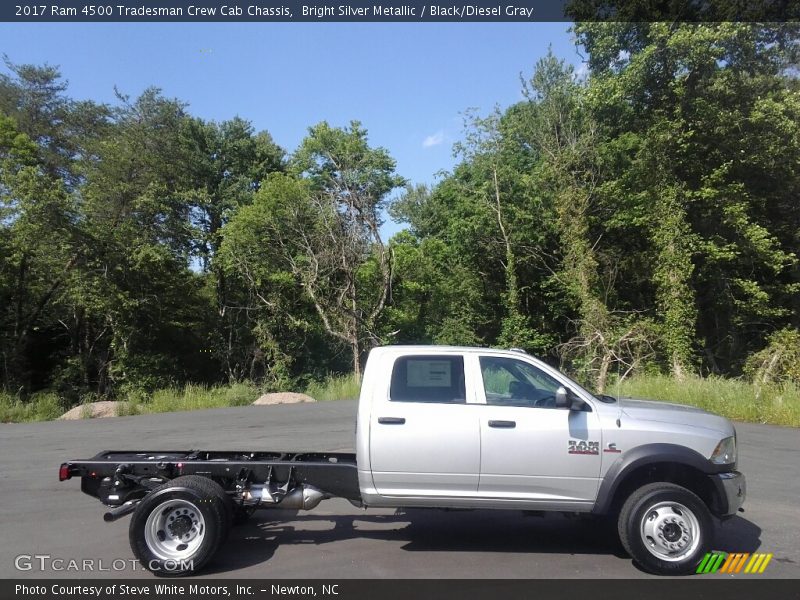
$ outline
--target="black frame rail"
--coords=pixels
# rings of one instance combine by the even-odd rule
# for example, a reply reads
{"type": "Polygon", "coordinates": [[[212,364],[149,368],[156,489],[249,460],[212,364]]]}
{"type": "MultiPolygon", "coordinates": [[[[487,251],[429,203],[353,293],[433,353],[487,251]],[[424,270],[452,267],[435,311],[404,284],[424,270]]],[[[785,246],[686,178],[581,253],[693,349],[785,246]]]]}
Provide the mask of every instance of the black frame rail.
{"type": "Polygon", "coordinates": [[[125,493],[112,500],[99,489],[106,478],[121,482],[117,487],[123,487],[127,481],[132,487],[147,488],[149,483],[172,479],[185,475],[202,475],[218,481],[242,482],[258,484],[270,481],[292,481],[295,485],[305,484],[313,486],[330,495],[357,502],[361,502],[355,454],[350,453],[219,451],[158,451],[116,450],[101,452],[91,459],[69,461],[62,464],[59,471],[60,481],[76,476],[81,477],[82,492],[99,498],[109,505],[121,504],[128,497],[125,493]]]}

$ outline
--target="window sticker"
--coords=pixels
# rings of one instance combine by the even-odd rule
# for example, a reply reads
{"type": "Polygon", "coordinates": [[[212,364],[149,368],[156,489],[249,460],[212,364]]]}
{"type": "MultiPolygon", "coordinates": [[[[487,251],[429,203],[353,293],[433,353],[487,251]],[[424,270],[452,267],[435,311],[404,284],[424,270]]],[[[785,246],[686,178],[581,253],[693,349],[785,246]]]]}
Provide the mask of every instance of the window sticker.
{"type": "Polygon", "coordinates": [[[409,360],[407,368],[407,383],[408,387],[451,387],[451,361],[447,360],[409,360]]]}

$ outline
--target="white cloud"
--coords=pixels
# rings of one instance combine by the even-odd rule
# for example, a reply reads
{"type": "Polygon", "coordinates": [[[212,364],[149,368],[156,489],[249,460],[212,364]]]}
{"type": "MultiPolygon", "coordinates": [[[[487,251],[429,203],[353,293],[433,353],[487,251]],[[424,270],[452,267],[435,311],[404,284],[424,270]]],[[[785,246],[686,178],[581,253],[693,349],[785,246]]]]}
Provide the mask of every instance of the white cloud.
{"type": "Polygon", "coordinates": [[[427,148],[439,145],[444,142],[444,134],[443,130],[440,130],[435,133],[426,137],[422,143],[423,148],[427,148]]]}

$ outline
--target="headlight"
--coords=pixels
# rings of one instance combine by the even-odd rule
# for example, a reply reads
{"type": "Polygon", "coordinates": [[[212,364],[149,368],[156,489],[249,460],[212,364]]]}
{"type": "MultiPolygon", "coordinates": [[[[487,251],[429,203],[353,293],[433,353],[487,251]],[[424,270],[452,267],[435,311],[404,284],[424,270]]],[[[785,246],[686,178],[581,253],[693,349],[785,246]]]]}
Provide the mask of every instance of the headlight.
{"type": "Polygon", "coordinates": [[[731,464],[736,463],[737,459],[736,442],[735,436],[731,436],[720,441],[709,459],[716,464],[731,464]]]}

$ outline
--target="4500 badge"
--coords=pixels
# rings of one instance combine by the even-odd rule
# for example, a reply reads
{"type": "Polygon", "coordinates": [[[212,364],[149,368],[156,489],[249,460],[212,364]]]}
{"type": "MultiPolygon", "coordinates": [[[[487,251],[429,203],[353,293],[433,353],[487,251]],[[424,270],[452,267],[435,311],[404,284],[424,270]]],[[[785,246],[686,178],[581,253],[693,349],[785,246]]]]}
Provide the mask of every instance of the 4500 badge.
{"type": "Polygon", "coordinates": [[[594,441],[574,440],[569,440],[568,454],[587,455],[599,455],[599,442],[594,441]]]}

